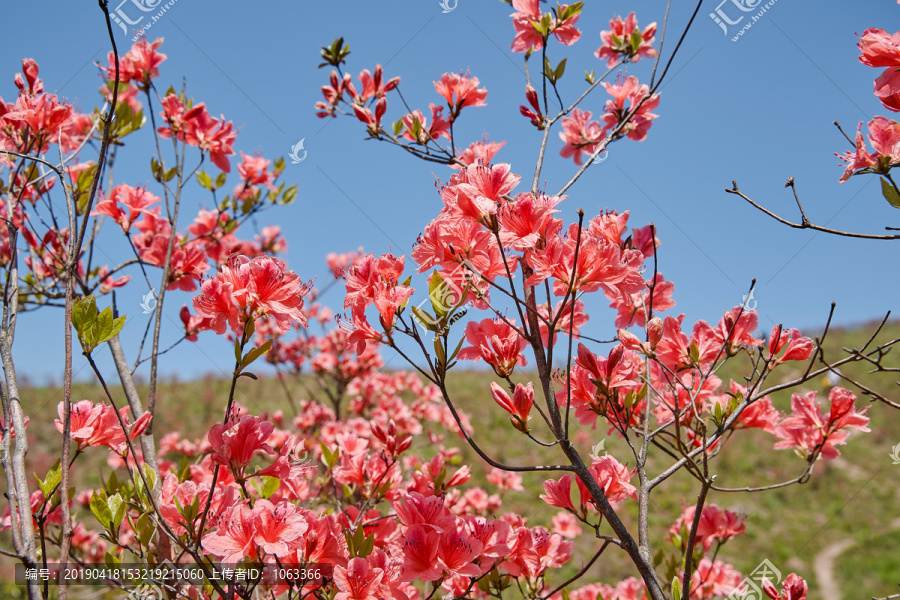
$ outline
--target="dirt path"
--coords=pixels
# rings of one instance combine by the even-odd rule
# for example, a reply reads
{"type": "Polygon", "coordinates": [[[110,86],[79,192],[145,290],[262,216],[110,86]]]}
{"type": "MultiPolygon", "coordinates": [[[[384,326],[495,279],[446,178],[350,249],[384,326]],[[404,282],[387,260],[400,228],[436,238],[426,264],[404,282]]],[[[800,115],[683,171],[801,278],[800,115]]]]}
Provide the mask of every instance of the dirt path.
{"type": "Polygon", "coordinates": [[[838,584],[834,577],[834,562],[842,553],[854,544],[854,540],[846,539],[828,546],[816,555],[813,564],[813,568],[819,589],[819,595],[822,600],[841,600],[841,595],[838,584]]]}

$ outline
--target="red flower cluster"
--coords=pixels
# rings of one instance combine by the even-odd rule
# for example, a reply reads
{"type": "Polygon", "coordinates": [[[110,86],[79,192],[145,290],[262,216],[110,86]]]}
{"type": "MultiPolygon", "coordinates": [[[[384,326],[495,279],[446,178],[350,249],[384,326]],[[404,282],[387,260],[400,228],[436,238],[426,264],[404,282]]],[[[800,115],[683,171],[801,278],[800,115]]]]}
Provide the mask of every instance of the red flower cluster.
{"type": "Polygon", "coordinates": [[[193,297],[193,304],[198,316],[209,319],[209,328],[222,335],[228,325],[235,332],[241,331],[245,322],[263,317],[271,317],[282,334],[290,329],[293,320],[305,327],[308,323],[302,311],[304,296],[311,290],[311,282],[304,284],[294,272],[287,269],[285,263],[278,259],[266,256],[250,258],[239,255],[231,258],[226,265],[222,266],[218,274],[202,283],[199,296],[193,297]]]}
{"type": "MultiPolygon", "coordinates": [[[[130,423],[129,408],[125,406],[117,412],[112,406],[104,404],[96,404],[86,399],[72,404],[70,408],[70,423],[71,439],[77,442],[79,450],[91,446],[106,446],[120,455],[127,452],[126,434],[128,439],[134,440],[149,426],[152,416],[149,412],[143,413],[134,423],[130,423]],[[126,428],[124,432],[119,420],[120,416],[126,428]]],[[[60,402],[58,406],[59,419],[54,421],[57,430],[63,433],[64,403],[60,402]]]]}

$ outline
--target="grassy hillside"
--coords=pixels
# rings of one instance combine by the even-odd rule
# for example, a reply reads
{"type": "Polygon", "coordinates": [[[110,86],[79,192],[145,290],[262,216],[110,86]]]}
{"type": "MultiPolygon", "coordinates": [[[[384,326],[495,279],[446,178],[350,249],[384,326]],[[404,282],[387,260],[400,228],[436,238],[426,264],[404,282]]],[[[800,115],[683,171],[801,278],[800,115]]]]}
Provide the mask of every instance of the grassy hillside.
{"type": "MultiPolygon", "coordinates": [[[[711,492],[709,501],[747,515],[747,534],[727,543],[719,556],[749,574],[764,558],[770,560],[785,575],[794,570],[810,581],[810,598],[820,597],[819,583],[828,598],[864,598],[897,593],[900,574],[900,465],[891,464],[891,447],[900,443],[900,411],[875,401],[869,410],[872,433],[855,432],[837,460],[818,463],[810,482],[759,494],[711,492]]],[[[503,412],[491,400],[489,391],[490,373],[460,370],[451,377],[451,391],[459,407],[471,415],[476,438],[489,454],[504,462],[521,465],[562,460],[558,450],[538,448],[511,427],[503,412]]],[[[773,451],[774,436],[755,430],[736,436],[713,463],[713,472],[718,474],[717,485],[728,487],[771,484],[798,476],[805,466],[804,461],[789,451],[773,451]]],[[[208,379],[194,382],[163,382],[159,389],[159,411],[155,425],[157,436],[177,428],[188,438],[202,435],[219,419],[228,391],[229,381],[208,379]]],[[[41,474],[57,459],[60,439],[52,423],[62,391],[55,388],[29,388],[21,393],[26,409],[31,416],[29,465],[41,474]]],[[[684,504],[696,501],[697,482],[682,472],[654,491],[650,518],[651,536],[657,548],[666,528],[677,518],[684,504]]],[[[253,411],[292,411],[279,384],[272,379],[240,380],[237,400],[253,411]]],[[[527,516],[530,525],[548,525],[556,510],[538,500],[543,477],[525,474],[526,492],[510,492],[503,498],[505,508],[527,516]]],[[[612,581],[635,574],[622,552],[608,551],[584,581],[612,581]]],[[[615,434],[607,438],[605,427],[590,431],[573,421],[573,430],[585,449],[603,438],[608,451],[633,467],[630,451],[615,434]]],[[[865,376],[866,366],[857,363],[842,369],[849,376],[867,377],[868,385],[900,403],[896,373],[865,376]]],[[[836,357],[840,348],[863,345],[873,327],[831,332],[827,345],[828,357],[836,357]]],[[[74,476],[90,485],[110,471],[101,458],[80,465],[74,476]]],[[[484,479],[487,470],[470,448],[462,448],[466,463],[473,466],[473,482],[495,491],[484,479]]],[[[576,558],[570,567],[573,573],[594,546],[585,534],[577,542],[576,558]]],[[[96,385],[76,385],[72,397],[102,400],[96,385]]],[[[900,337],[900,325],[892,324],[878,337],[883,341],[900,337]]],[[[663,470],[670,459],[664,455],[651,461],[650,475],[663,470]]],[[[740,366],[734,362],[720,374],[724,380],[740,377],[740,366]]],[[[780,411],[788,410],[789,394],[777,394],[773,399],[780,411]]],[[[625,504],[625,520],[632,525],[636,519],[634,502],[625,504]]],[[[1,597],[16,597],[22,593],[8,584],[0,592],[1,597]]],[[[800,373],[788,367],[775,375],[786,380],[800,373]]],[[[884,363],[898,368],[900,359],[891,354],[884,363]]],[[[11,548],[11,540],[5,535],[0,542],[3,548],[11,548]]],[[[823,379],[810,388],[828,391],[823,379]]],[[[0,557],[5,574],[12,560],[0,557]]],[[[97,588],[79,588],[95,597],[97,588]]],[[[306,395],[299,386],[294,392],[299,397],[306,395]]]]}

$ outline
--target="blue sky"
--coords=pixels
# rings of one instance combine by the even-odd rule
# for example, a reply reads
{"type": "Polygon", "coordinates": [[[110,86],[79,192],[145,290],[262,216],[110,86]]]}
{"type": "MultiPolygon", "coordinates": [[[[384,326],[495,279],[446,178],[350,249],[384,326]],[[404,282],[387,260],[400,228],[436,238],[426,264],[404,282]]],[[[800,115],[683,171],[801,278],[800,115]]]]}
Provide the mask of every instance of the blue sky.
{"type": "MultiPolygon", "coordinates": [[[[879,234],[885,225],[900,226],[900,213],[881,198],[878,180],[861,176],[839,185],[840,167],[833,153],[848,149],[832,122],[838,120],[847,131],[881,113],[891,117],[871,92],[878,71],[858,63],[855,34],[868,28],[900,29],[900,8],[892,1],[802,3],[778,0],[736,43],[709,18],[719,2],[705,2],[669,73],[647,141],[614,143],[608,159],[590,169],[560,206],[567,220],[581,207],[591,216],[604,209],[631,210],[631,225],[656,224],[661,241],[659,269],[675,286],[676,312],[713,321],[742,300],[754,276],[759,281],[754,296],[764,331],[779,322],[817,334],[833,301],[837,302],[836,324],[853,324],[876,319],[897,306],[896,243],[845,239],[783,227],[724,190],[734,178],[746,194],[797,222],[800,218],[784,180],[793,175],[810,220],[834,227],[879,234]]],[[[241,127],[234,149],[275,159],[304,137],[307,160],[285,168],[284,180],[301,188],[294,205],[260,215],[257,224],[280,224],[290,245],[285,259],[303,277],[329,281],[324,255],[362,247],[374,252],[408,253],[418,234],[440,209],[433,178],[447,179],[450,169],[412,159],[397,149],[363,139],[363,129],[355,119],[319,120],[312,111],[329,71],[317,68],[319,47],[342,35],[350,44],[349,73],[383,64],[388,76],[399,76],[406,101],[421,109],[439,100],[431,84],[443,73],[469,69],[489,91],[487,107],[465,110],[456,130],[458,140],[473,141],[485,134],[508,143],[496,157],[530,180],[541,137],[517,111],[524,98],[522,59],[508,51],[513,34],[509,6],[494,0],[460,0],[452,12],[444,14],[437,0],[382,2],[202,2],[179,0],[146,32],[149,39],[166,38],[161,50],[168,55],[156,85],[162,90],[186,79],[188,94],[241,127]]],[[[0,42],[0,94],[8,101],[16,96],[12,81],[23,56],[37,59],[45,85],[87,112],[99,102],[96,61],[104,61],[109,48],[101,12],[94,2],[64,3],[13,3],[4,9],[6,23],[39,23],[39,27],[9,27],[0,42]]],[[[664,0],[633,2],[588,0],[578,25],[583,37],[573,48],[551,44],[551,61],[569,58],[560,93],[569,101],[584,88],[583,71],[605,69],[593,54],[610,17],[635,10],[641,25],[663,20],[664,0]]],[[[49,309],[21,317],[15,344],[18,371],[37,381],[62,378],[62,313],[49,309]]],[[[208,332],[197,345],[183,344],[164,357],[161,371],[185,379],[232,370],[229,345],[208,332]]],[[[115,182],[149,183],[150,131],[129,137],[116,162],[115,182]]],[[[128,313],[126,351],[131,358],[147,318],[138,307],[145,285],[139,281],[119,295],[120,311],[128,313]]],[[[562,143],[553,134],[543,180],[555,191],[574,173],[574,164],[557,156],[562,143]]],[[[166,298],[163,347],[179,337],[177,312],[191,297],[177,291],[166,298]]],[[[593,318],[584,332],[605,339],[612,334],[611,312],[602,298],[588,304],[593,318]]],[[[687,3],[675,2],[663,55],[667,58],[689,16],[687,3]]],[[[195,186],[186,195],[179,228],[183,230],[199,207],[210,208],[210,198],[195,186]]],[[[113,263],[126,257],[121,239],[101,238],[99,248],[113,263]]],[[[582,105],[599,115],[607,96],[601,88],[582,105]]],[[[653,64],[646,60],[629,66],[628,73],[647,81],[653,64]]],[[[322,300],[338,309],[343,297],[335,287],[322,300]]],[[[107,353],[100,351],[98,363],[105,374],[115,372],[107,353]]],[[[387,121],[400,118],[400,102],[390,98],[387,121]]],[[[128,50],[132,37],[116,29],[120,53],[128,50]]],[[[135,20],[141,13],[128,3],[121,8],[135,20]]],[[[89,372],[77,358],[75,368],[83,377],[89,372]]],[[[721,10],[738,15],[730,1],[721,10]]]]}

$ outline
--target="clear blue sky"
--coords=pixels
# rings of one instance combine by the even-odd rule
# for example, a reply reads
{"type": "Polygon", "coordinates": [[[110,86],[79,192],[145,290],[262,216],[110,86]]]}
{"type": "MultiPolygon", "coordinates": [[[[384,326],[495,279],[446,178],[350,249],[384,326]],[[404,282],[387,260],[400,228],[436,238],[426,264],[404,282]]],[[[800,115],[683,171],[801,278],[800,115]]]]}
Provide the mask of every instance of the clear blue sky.
{"type": "MultiPolygon", "coordinates": [[[[676,312],[713,321],[741,300],[755,276],[761,325],[766,331],[778,321],[816,334],[836,300],[838,325],[872,320],[897,307],[897,243],[853,240],[785,228],[722,190],[735,178],[750,196],[794,220],[800,220],[784,180],[793,175],[810,218],[820,224],[878,234],[885,225],[900,226],[900,212],[887,206],[875,177],[855,177],[841,186],[836,152],[848,149],[833,120],[852,132],[859,121],[888,113],[871,93],[878,71],[858,63],[855,34],[869,27],[900,29],[900,8],[893,0],[805,3],[780,0],[735,43],[708,16],[719,3],[706,1],[663,86],[659,114],[645,143],[623,141],[611,146],[609,159],[588,171],[562,205],[567,220],[582,206],[590,216],[602,209],[631,210],[631,224],[656,223],[661,241],[660,271],[675,284],[676,312]]],[[[424,109],[438,98],[430,84],[444,72],[469,69],[489,91],[488,107],[465,111],[457,129],[458,140],[476,140],[485,133],[508,144],[496,157],[530,179],[540,136],[517,111],[525,99],[521,57],[507,51],[513,35],[509,6],[493,0],[460,0],[455,10],[443,15],[437,0],[392,2],[203,2],[178,0],[147,33],[150,40],[164,36],[167,57],[156,84],[163,90],[186,79],[188,94],[241,127],[235,149],[276,159],[303,137],[309,158],[298,165],[287,164],[283,179],[301,186],[295,205],[261,215],[258,225],[281,224],[289,244],[286,260],[302,276],[328,282],[324,254],[364,246],[368,251],[408,253],[419,232],[440,208],[433,177],[448,178],[448,168],[419,162],[386,145],[366,141],[356,119],[318,120],[312,111],[328,72],[317,68],[319,47],[342,35],[350,43],[349,71],[354,74],[381,62],[388,76],[400,76],[407,101],[424,109]]],[[[0,93],[8,102],[17,95],[11,80],[23,56],[37,59],[45,85],[87,111],[98,103],[100,81],[94,61],[104,61],[109,47],[101,12],[93,1],[59,3],[14,2],[4,8],[5,33],[0,42],[0,93]]],[[[570,57],[561,92],[570,100],[583,88],[582,72],[604,67],[592,54],[610,17],[635,10],[641,25],[662,20],[666,2],[589,1],[579,22],[583,39],[573,47],[551,46],[553,62],[570,57]]],[[[62,379],[62,313],[50,309],[21,317],[15,347],[18,371],[36,380],[62,379]]],[[[198,345],[184,344],[163,359],[162,372],[184,378],[231,371],[230,346],[208,332],[198,345]]],[[[150,132],[130,136],[116,163],[115,180],[135,185],[149,182],[150,132]]],[[[144,286],[140,281],[120,295],[120,310],[129,313],[128,336],[139,336],[147,322],[138,305],[144,286]]],[[[544,176],[549,190],[556,190],[573,174],[574,164],[557,156],[561,143],[554,135],[544,176]]],[[[179,336],[177,312],[191,297],[178,291],[167,297],[163,347],[179,336]]],[[[611,313],[599,297],[585,332],[604,339],[612,334],[611,313]]],[[[209,199],[195,187],[187,194],[180,231],[209,199]]],[[[675,2],[669,32],[680,32],[689,15],[687,2],[675,2]]],[[[125,257],[120,240],[104,238],[99,247],[113,262],[125,257]]],[[[607,97],[602,89],[583,106],[599,114],[607,97]]],[[[652,63],[644,60],[628,70],[647,81],[652,63]]],[[[343,297],[335,287],[323,300],[338,309],[343,297]]],[[[131,36],[116,30],[121,53],[129,49],[131,36]]],[[[103,372],[115,372],[107,352],[99,352],[103,372]]],[[[400,118],[398,101],[388,107],[388,120],[400,118]]],[[[122,8],[135,19],[140,13],[130,3],[122,8]]],[[[663,53],[668,57],[676,38],[670,35],[663,53]]],[[[129,341],[125,350],[131,358],[136,346],[129,341]]]]}

